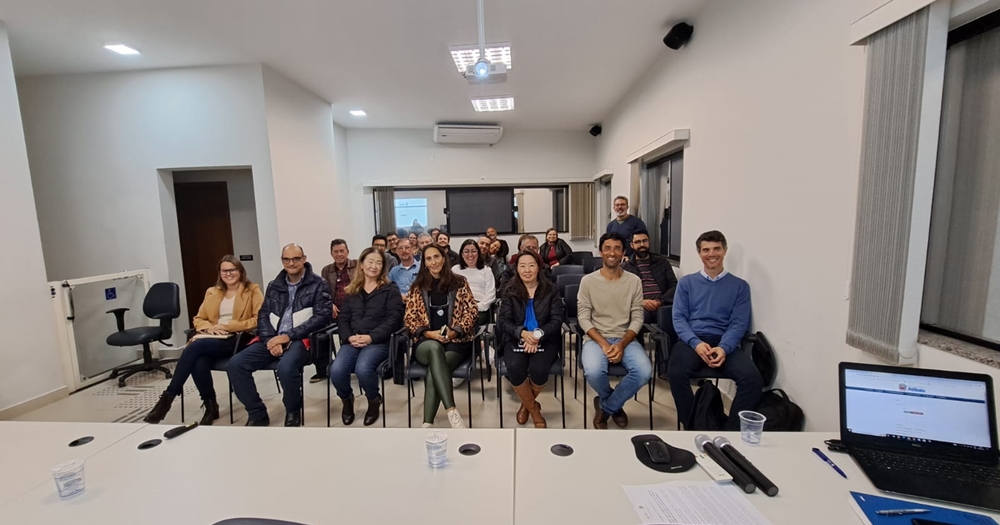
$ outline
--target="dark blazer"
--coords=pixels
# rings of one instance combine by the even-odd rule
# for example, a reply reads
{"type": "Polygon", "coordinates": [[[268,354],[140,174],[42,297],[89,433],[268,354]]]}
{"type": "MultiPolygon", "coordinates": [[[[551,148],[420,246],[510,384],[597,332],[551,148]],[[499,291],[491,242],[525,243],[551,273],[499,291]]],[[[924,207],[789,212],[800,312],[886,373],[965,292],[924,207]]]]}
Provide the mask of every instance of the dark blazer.
{"type": "MultiPolygon", "coordinates": [[[[561,238],[555,242],[555,249],[559,264],[562,265],[571,263],[572,255],[572,250],[568,244],[561,238]]],[[[547,241],[540,246],[539,253],[544,261],[548,264],[548,255],[550,248],[550,243],[547,241]]]]}
{"type": "MultiPolygon", "coordinates": [[[[332,297],[327,281],[314,273],[311,264],[307,262],[305,266],[305,274],[298,284],[292,308],[294,314],[304,315],[303,311],[311,309],[311,315],[290,330],[287,334],[292,341],[307,339],[313,333],[329,325],[332,320],[332,297]]],[[[266,343],[269,339],[277,335],[277,328],[287,305],[288,297],[287,272],[283,269],[267,287],[263,304],[258,314],[257,333],[261,341],[266,343]]]]}
{"type": "Polygon", "coordinates": [[[403,326],[404,306],[398,286],[391,282],[386,285],[377,288],[366,296],[360,292],[353,295],[347,295],[338,317],[338,330],[343,344],[348,344],[348,338],[354,335],[370,335],[373,344],[387,343],[394,332],[403,326]]]}
{"type": "MultiPolygon", "coordinates": [[[[562,299],[553,288],[548,295],[534,298],[534,312],[540,328],[544,333],[540,343],[546,352],[557,352],[563,340],[561,332],[561,327],[565,320],[565,308],[562,299]]],[[[505,294],[502,299],[496,325],[497,347],[502,349],[519,341],[524,328],[527,301],[505,294]]]]}
{"type": "MultiPolygon", "coordinates": [[[[661,292],[661,296],[657,299],[662,303],[661,306],[669,306],[673,304],[673,300],[678,281],[670,263],[665,257],[657,254],[650,253],[650,270],[661,292]]],[[[640,277],[639,270],[635,263],[635,254],[628,259],[624,267],[625,270],[640,277]]]]}

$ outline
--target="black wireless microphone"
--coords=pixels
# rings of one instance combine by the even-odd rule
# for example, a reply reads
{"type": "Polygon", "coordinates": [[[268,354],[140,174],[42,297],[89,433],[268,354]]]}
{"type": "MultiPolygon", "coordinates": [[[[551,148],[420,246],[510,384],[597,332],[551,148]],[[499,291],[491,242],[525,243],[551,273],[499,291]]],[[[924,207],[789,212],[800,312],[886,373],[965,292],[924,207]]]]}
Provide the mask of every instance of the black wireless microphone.
{"type": "Polygon", "coordinates": [[[776,496],[779,491],[778,487],[774,484],[744,456],[734,447],[728,439],[722,436],[715,437],[713,442],[735,465],[746,473],[756,484],[765,493],[770,497],[776,496]]]}
{"type": "Polygon", "coordinates": [[[711,440],[707,435],[700,434],[695,437],[695,444],[697,448],[707,454],[722,468],[733,477],[733,482],[745,492],[749,494],[756,490],[756,486],[746,473],[745,473],[729,460],[726,456],[711,440]]]}
{"type": "Polygon", "coordinates": [[[198,426],[198,422],[195,421],[188,424],[172,428],[168,430],[163,434],[166,439],[171,439],[176,437],[198,426]]]}

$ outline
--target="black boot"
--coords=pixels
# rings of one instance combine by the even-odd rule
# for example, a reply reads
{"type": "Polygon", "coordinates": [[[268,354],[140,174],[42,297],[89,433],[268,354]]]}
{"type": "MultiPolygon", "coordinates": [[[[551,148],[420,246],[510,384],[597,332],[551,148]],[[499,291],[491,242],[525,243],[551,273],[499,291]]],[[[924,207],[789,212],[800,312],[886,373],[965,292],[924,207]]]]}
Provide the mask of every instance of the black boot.
{"type": "Polygon", "coordinates": [[[219,405],[215,399],[206,399],[203,404],[205,412],[199,424],[202,425],[212,425],[214,421],[220,418],[219,409],[219,405]]]}
{"type": "Polygon", "coordinates": [[[380,407],[383,401],[380,396],[374,399],[369,399],[368,403],[368,407],[364,417],[364,426],[369,426],[373,424],[378,420],[380,413],[380,407]]]}
{"type": "Polygon", "coordinates": [[[164,392],[150,412],[144,417],[143,421],[147,423],[154,424],[161,422],[168,413],[171,407],[172,403],[176,396],[168,393],[164,392]]]}
{"type": "Polygon", "coordinates": [[[352,395],[349,397],[341,398],[343,403],[342,416],[342,422],[346,425],[351,425],[355,419],[354,404],[355,397],[352,395]]]}

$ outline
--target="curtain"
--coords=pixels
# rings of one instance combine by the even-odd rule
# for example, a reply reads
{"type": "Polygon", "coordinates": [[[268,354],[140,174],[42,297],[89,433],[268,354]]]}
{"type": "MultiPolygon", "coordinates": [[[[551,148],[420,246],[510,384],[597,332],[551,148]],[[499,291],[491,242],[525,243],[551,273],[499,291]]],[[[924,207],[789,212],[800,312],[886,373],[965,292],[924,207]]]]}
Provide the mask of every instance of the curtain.
{"type": "Polygon", "coordinates": [[[939,143],[921,321],[956,332],[1000,342],[1000,261],[997,236],[1000,217],[1000,85],[1000,29],[994,29],[950,47],[947,55],[941,128],[939,143]],[[991,279],[992,273],[997,273],[998,279],[991,279]]]}
{"type": "Polygon", "coordinates": [[[595,199],[595,191],[593,182],[585,183],[569,183],[569,232],[571,240],[588,239],[593,239],[596,226],[594,209],[595,199]]]}
{"type": "Polygon", "coordinates": [[[396,231],[395,214],[394,187],[380,187],[374,189],[375,209],[375,215],[376,233],[385,234],[396,231]]]}
{"type": "Polygon", "coordinates": [[[643,200],[635,204],[636,215],[646,224],[649,235],[650,245],[650,251],[654,253],[660,253],[660,241],[658,233],[658,228],[664,212],[664,205],[661,184],[669,174],[671,162],[667,161],[642,169],[640,175],[640,194],[644,196],[643,200]]]}
{"type": "Polygon", "coordinates": [[[865,352],[894,363],[899,362],[899,345],[910,231],[928,26],[928,8],[924,9],[871,36],[867,45],[866,85],[861,158],[847,343],[865,352]]]}
{"type": "Polygon", "coordinates": [[[630,214],[636,214],[639,207],[640,201],[643,195],[641,188],[641,180],[640,175],[642,168],[641,159],[630,163],[630,192],[628,196],[629,200],[630,214]]]}

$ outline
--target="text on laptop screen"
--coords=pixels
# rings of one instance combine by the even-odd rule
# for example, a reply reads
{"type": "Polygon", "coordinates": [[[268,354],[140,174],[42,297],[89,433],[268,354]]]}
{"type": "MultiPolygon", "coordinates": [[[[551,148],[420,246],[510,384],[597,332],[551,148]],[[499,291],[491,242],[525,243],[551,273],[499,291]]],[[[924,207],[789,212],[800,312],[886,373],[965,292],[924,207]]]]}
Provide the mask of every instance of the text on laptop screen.
{"type": "Polygon", "coordinates": [[[846,426],[848,431],[859,434],[931,443],[944,443],[987,450],[992,446],[987,399],[986,383],[976,381],[849,369],[845,371],[846,426]]]}

